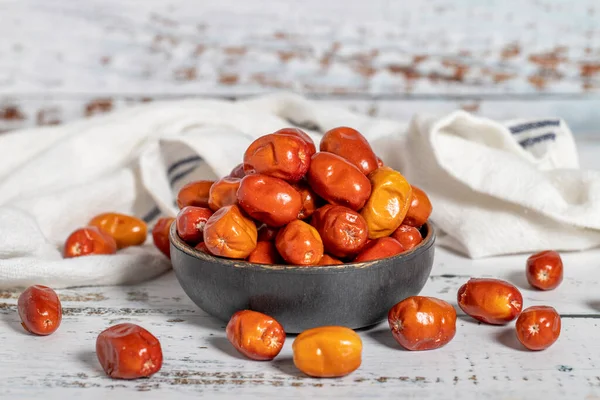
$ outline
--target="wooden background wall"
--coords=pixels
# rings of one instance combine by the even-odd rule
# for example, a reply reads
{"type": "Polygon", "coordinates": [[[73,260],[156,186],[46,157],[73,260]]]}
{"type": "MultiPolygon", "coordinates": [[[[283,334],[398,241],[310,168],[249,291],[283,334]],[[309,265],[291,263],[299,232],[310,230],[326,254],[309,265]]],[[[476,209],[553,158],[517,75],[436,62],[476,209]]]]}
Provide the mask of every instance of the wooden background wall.
{"type": "Polygon", "coordinates": [[[187,96],[212,96],[235,97],[275,90],[291,90],[371,114],[407,119],[416,111],[442,112],[460,108],[498,119],[527,116],[562,116],[578,136],[600,134],[600,0],[309,0],[85,0],[0,0],[0,130],[59,123],[157,99],[187,96]]]}

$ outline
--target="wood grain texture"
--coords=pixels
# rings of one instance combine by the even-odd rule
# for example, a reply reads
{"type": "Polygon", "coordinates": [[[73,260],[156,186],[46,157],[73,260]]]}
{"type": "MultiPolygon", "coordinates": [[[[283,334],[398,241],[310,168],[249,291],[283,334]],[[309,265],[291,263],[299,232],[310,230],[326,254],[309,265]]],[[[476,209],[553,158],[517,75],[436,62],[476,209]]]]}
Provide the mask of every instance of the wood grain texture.
{"type": "Polygon", "coordinates": [[[254,92],[267,88],[282,88],[321,93],[495,93],[544,91],[566,93],[600,90],[600,31],[597,24],[600,11],[595,0],[568,2],[560,0],[497,0],[474,3],[468,0],[439,0],[404,2],[385,0],[360,1],[356,0],[304,1],[301,6],[291,0],[256,0],[248,3],[231,0],[205,0],[200,2],[181,0],[152,0],[144,1],[92,0],[83,5],[75,0],[46,1],[34,0],[29,2],[7,1],[2,3],[2,46],[0,70],[0,83],[4,93],[231,93],[254,92]]]}
{"type": "Polygon", "coordinates": [[[389,100],[402,100],[396,108],[444,110],[457,107],[511,118],[529,111],[559,112],[587,131],[599,121],[589,116],[598,108],[600,89],[600,48],[599,9],[596,0],[569,2],[558,0],[496,0],[474,3],[468,0],[371,1],[349,0],[305,0],[301,6],[291,0],[255,0],[249,3],[232,0],[149,0],[145,1],[91,0],[84,5],[76,0],[26,1],[0,1],[0,130],[59,123],[123,107],[130,103],[177,95],[199,95],[238,96],[274,90],[290,90],[310,95],[356,95],[377,112],[382,96],[389,100]],[[547,107],[536,104],[539,95],[560,97],[543,98],[547,107]],[[513,104],[525,95],[529,101],[513,104]],[[574,106],[562,107],[575,99],[574,106]],[[489,99],[501,99],[503,105],[489,99]]]}
{"type": "Polygon", "coordinates": [[[478,399],[485,395],[492,399],[523,399],[539,396],[570,398],[593,398],[600,395],[600,376],[597,371],[600,346],[593,338],[600,319],[600,303],[594,294],[600,277],[593,263],[600,255],[600,251],[565,254],[566,275],[564,283],[554,292],[541,292],[530,289],[524,281],[524,256],[474,261],[468,260],[439,248],[433,272],[422,294],[439,297],[456,305],[457,288],[471,276],[494,276],[512,281],[522,289],[525,305],[548,304],[555,306],[562,315],[563,329],[559,342],[546,351],[533,353],[523,350],[514,335],[514,323],[503,327],[478,324],[460,312],[455,339],[443,349],[427,352],[410,352],[402,350],[394,341],[385,323],[371,329],[359,330],[364,346],[362,367],[352,374],[342,379],[311,379],[297,371],[291,359],[292,336],[288,338],[281,354],[272,362],[252,362],[238,355],[225,338],[224,323],[214,319],[195,307],[180,288],[172,272],[154,281],[134,286],[81,288],[60,291],[64,309],[63,323],[57,333],[48,337],[30,337],[20,327],[15,307],[18,291],[0,292],[0,334],[2,363],[0,369],[3,379],[0,389],[1,398],[30,398],[43,394],[48,400],[67,397],[103,398],[108,395],[120,398],[139,392],[144,398],[193,397],[246,399],[276,395],[282,398],[399,398],[453,398],[478,399]],[[94,349],[96,335],[108,326],[125,321],[138,323],[157,335],[163,345],[165,360],[162,370],[151,378],[132,381],[114,381],[105,376],[96,359],[94,349]]]}
{"type": "MultiPolygon", "coordinates": [[[[440,115],[459,109],[481,116],[498,120],[507,120],[519,118],[562,118],[566,120],[573,133],[578,139],[589,138],[600,138],[600,115],[597,111],[600,106],[600,97],[580,98],[530,98],[508,97],[485,99],[477,97],[412,99],[408,98],[379,98],[343,96],[309,96],[317,101],[349,109],[359,113],[377,117],[388,118],[404,121],[410,121],[416,113],[429,113],[440,115]]],[[[134,96],[118,97],[89,96],[81,96],[15,97],[0,98],[0,132],[9,130],[39,126],[55,125],[114,111],[145,102],[168,99],[181,99],[182,96],[139,97],[134,96]]]]}

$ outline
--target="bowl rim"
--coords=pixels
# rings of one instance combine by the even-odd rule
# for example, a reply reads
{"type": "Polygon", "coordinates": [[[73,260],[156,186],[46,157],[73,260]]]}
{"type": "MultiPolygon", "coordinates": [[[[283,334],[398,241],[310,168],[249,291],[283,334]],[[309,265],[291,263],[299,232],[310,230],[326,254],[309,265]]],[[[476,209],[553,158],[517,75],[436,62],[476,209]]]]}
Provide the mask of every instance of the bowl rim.
{"type": "Polygon", "coordinates": [[[410,250],[391,257],[370,261],[321,266],[303,266],[280,264],[265,264],[251,263],[244,260],[223,258],[208,254],[198,250],[184,242],[178,235],[176,229],[176,224],[172,222],[169,232],[169,241],[174,247],[190,256],[195,258],[201,261],[220,264],[226,267],[267,272],[292,272],[304,274],[335,273],[342,273],[360,270],[377,268],[379,266],[384,266],[389,263],[400,262],[404,262],[412,259],[427,251],[434,244],[436,236],[435,230],[432,224],[428,220],[421,228],[426,227],[427,233],[422,242],[410,250]]]}

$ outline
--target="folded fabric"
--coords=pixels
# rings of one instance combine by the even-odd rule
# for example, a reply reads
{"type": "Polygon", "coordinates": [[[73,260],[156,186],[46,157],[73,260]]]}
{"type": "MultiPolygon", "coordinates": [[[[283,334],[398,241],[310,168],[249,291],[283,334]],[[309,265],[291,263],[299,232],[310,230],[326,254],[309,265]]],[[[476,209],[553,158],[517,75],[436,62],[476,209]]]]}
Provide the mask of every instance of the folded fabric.
{"type": "Polygon", "coordinates": [[[572,134],[561,119],[497,122],[458,111],[442,117],[416,115],[410,123],[359,115],[342,108],[308,100],[294,94],[278,93],[235,102],[195,99],[145,104],[110,114],[59,126],[21,130],[0,135],[0,287],[24,286],[32,283],[50,284],[56,287],[131,283],[150,278],[170,269],[170,262],[153,247],[150,236],[144,246],[125,249],[112,256],[90,256],[62,260],[62,243],[72,231],[85,225],[96,214],[113,211],[139,216],[152,225],[160,215],[176,216],[174,197],[181,186],[195,179],[214,179],[226,175],[241,161],[244,150],[255,138],[287,126],[300,126],[318,143],[320,134],[333,127],[343,125],[354,127],[364,134],[385,163],[401,171],[411,183],[424,189],[430,196],[434,209],[431,219],[440,231],[438,243],[475,258],[553,248],[559,250],[580,250],[600,245],[600,202],[600,175],[596,172],[579,170],[576,150],[572,134]]]}

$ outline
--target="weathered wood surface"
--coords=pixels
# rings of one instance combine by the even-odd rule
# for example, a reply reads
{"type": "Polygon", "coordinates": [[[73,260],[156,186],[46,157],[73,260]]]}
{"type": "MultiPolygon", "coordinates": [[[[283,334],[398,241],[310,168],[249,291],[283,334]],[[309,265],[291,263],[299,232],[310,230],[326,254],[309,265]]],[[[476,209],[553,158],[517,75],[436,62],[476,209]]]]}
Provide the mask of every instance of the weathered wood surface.
{"type": "Polygon", "coordinates": [[[58,123],[125,106],[130,103],[177,95],[203,95],[236,96],[274,90],[291,90],[312,95],[344,95],[362,99],[369,111],[386,115],[388,107],[370,99],[403,100],[391,108],[441,111],[461,107],[491,116],[516,116],[538,112],[560,115],[590,131],[599,121],[595,117],[600,91],[600,10],[596,0],[569,2],[558,0],[499,0],[474,3],[468,0],[444,0],[404,2],[388,0],[305,0],[301,5],[291,0],[256,0],[248,2],[229,0],[149,0],[145,1],[91,0],[84,3],[75,0],[0,1],[0,130],[58,123]],[[538,96],[552,95],[542,105],[537,104],[538,96]],[[573,99],[575,106],[562,107],[573,99]]]}
{"type": "Polygon", "coordinates": [[[77,0],[34,1],[4,1],[1,6],[3,35],[1,81],[5,93],[173,93],[230,93],[253,92],[265,88],[283,88],[316,92],[355,93],[494,93],[547,91],[565,93],[600,90],[600,39],[598,2],[591,0],[569,2],[558,0],[498,0],[474,3],[468,0],[445,0],[402,2],[383,0],[362,1],[356,0],[304,1],[300,7],[294,0],[257,0],[250,2],[231,0],[150,0],[144,1],[92,0],[83,5],[77,0]]]}
{"type": "Polygon", "coordinates": [[[548,304],[556,307],[562,315],[563,331],[560,340],[545,352],[528,352],[521,347],[514,335],[514,323],[501,328],[479,324],[460,313],[455,339],[443,349],[427,352],[410,352],[402,350],[395,343],[385,323],[360,333],[364,342],[363,363],[359,370],[345,378],[320,380],[306,377],[295,369],[291,360],[292,336],[288,339],[282,352],[274,362],[255,362],[244,359],[235,352],[225,338],[223,323],[210,317],[195,307],[182,291],[172,272],[150,283],[128,287],[80,288],[60,291],[64,309],[63,325],[53,336],[41,338],[28,335],[20,327],[15,305],[19,292],[0,292],[0,342],[1,372],[0,397],[5,398],[33,398],[39,395],[47,399],[124,397],[132,392],[144,391],[143,398],[198,397],[256,398],[276,395],[282,398],[421,398],[425,399],[446,398],[480,399],[485,395],[492,399],[565,398],[591,399],[600,397],[600,343],[595,339],[600,315],[600,298],[596,293],[600,278],[596,264],[600,251],[564,255],[566,270],[565,282],[554,292],[540,292],[529,289],[523,276],[525,256],[519,256],[477,261],[470,261],[439,248],[431,277],[422,293],[442,298],[454,304],[457,290],[470,276],[494,276],[512,281],[522,289],[525,305],[548,304]],[[165,361],[162,370],[151,378],[128,382],[109,380],[101,370],[94,352],[95,338],[100,331],[113,324],[130,321],[143,325],[160,338],[164,349],[165,361]]]}
{"type": "MultiPolygon", "coordinates": [[[[505,120],[517,118],[540,118],[557,117],[564,118],[575,135],[579,138],[599,138],[600,116],[600,100],[579,98],[547,99],[542,98],[524,99],[505,98],[493,99],[464,98],[460,99],[380,99],[360,98],[356,99],[346,96],[326,97],[317,101],[350,109],[357,112],[377,117],[390,118],[402,121],[408,121],[417,113],[434,113],[439,115],[458,109],[463,109],[475,114],[498,120],[505,120]]],[[[22,98],[15,100],[0,101],[0,131],[28,127],[58,124],[124,108],[145,101],[164,99],[165,96],[148,99],[137,97],[120,97],[98,98],[91,96],[79,96],[72,99],[63,99],[52,97],[40,99],[22,98]]]]}

